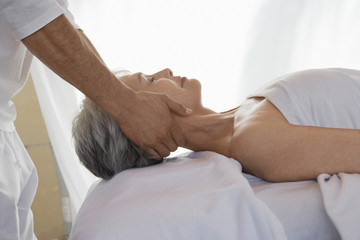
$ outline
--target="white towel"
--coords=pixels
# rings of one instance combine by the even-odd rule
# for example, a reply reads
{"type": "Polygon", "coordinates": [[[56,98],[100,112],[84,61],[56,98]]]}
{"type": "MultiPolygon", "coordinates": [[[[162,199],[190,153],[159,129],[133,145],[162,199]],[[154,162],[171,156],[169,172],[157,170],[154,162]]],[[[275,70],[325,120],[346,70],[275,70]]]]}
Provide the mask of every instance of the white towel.
{"type": "Polygon", "coordinates": [[[325,209],[339,232],[343,240],[351,240],[360,239],[360,174],[350,174],[341,173],[334,175],[322,174],[318,176],[318,180],[322,192],[325,209]]]}
{"type": "Polygon", "coordinates": [[[248,182],[242,174],[239,162],[212,152],[197,152],[173,159],[165,163],[145,168],[127,170],[117,175],[108,181],[102,181],[93,188],[86,198],[79,212],[73,227],[70,239],[173,239],[224,239],[228,240],[249,239],[256,240],[287,239],[282,225],[278,219],[264,203],[255,196],[248,182]]]}

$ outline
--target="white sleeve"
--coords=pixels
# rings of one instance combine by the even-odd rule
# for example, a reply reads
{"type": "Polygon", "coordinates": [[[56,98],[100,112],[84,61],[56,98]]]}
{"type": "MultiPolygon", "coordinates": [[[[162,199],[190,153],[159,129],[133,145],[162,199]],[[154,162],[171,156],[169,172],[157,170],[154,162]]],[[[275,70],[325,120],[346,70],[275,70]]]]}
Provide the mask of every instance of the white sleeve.
{"type": "Polygon", "coordinates": [[[69,5],[67,0],[56,0],[57,2],[62,8],[64,12],[64,14],[69,21],[74,27],[74,28],[79,29],[81,28],[76,24],[76,23],[74,19],[74,18],[73,14],[69,11],[68,7],[69,5]]]}
{"type": "Polygon", "coordinates": [[[28,36],[43,27],[50,22],[62,14],[65,14],[71,23],[76,27],[77,27],[70,12],[67,9],[67,1],[62,0],[58,2],[54,0],[0,0],[0,22],[2,22],[10,28],[16,40],[20,40],[28,36]]]}

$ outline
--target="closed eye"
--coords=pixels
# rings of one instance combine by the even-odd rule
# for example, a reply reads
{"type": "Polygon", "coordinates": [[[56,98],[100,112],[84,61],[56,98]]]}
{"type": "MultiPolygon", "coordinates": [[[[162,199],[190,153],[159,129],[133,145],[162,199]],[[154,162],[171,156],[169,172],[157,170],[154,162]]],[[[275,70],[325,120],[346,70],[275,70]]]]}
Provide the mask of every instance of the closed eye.
{"type": "Polygon", "coordinates": [[[155,81],[155,77],[149,77],[141,73],[139,75],[139,81],[141,77],[143,79],[146,81],[150,82],[151,83],[155,81]]]}

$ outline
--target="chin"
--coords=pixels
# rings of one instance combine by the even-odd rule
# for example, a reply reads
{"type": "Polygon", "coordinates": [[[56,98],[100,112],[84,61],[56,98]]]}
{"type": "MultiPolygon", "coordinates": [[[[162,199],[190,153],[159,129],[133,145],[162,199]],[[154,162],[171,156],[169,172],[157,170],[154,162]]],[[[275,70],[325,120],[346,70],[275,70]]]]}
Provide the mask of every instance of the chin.
{"type": "Polygon", "coordinates": [[[199,80],[195,79],[190,79],[188,83],[190,86],[191,84],[191,88],[199,89],[200,94],[201,92],[201,82],[199,80]]]}

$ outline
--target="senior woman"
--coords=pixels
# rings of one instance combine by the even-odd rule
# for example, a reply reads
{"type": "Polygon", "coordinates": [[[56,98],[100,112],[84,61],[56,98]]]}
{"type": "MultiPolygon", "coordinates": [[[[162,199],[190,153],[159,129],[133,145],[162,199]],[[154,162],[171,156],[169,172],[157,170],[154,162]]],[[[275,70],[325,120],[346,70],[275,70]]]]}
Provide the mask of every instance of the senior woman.
{"type": "MultiPolygon", "coordinates": [[[[312,69],[288,74],[272,81],[249,96],[239,107],[219,113],[203,106],[201,102],[201,86],[198,80],[173,75],[170,69],[165,69],[152,75],[146,75],[142,73],[126,74],[118,77],[134,91],[149,91],[168,94],[192,110],[193,114],[188,117],[175,117],[185,136],[184,147],[194,151],[213,151],[239,161],[246,172],[272,182],[316,179],[319,174],[324,173],[334,174],[339,172],[360,173],[360,71],[349,69],[312,69]]],[[[85,99],[81,111],[74,121],[73,132],[76,151],[83,164],[96,176],[106,179],[123,170],[135,167],[142,167],[155,164],[160,162],[149,157],[125,137],[112,117],[89,99],[85,99]]]]}

